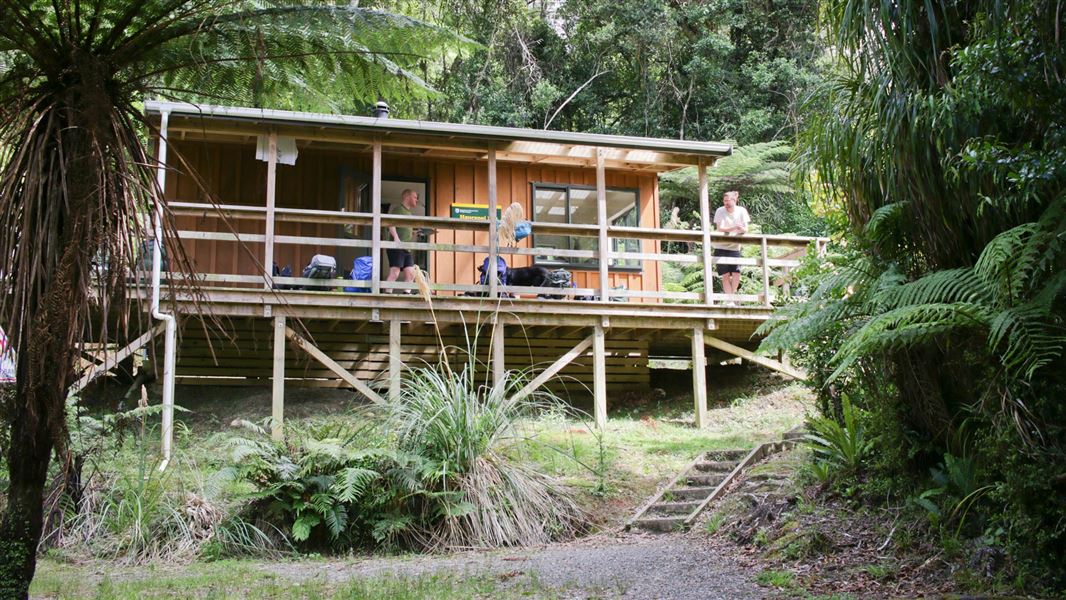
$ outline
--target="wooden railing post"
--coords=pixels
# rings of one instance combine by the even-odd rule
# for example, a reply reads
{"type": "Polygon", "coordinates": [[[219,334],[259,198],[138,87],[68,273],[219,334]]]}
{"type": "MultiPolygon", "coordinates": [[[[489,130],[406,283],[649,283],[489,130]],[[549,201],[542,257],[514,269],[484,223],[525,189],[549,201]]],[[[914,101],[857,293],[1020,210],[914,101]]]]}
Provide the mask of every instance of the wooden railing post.
{"type": "Polygon", "coordinates": [[[598,238],[598,250],[600,302],[610,302],[610,294],[608,270],[609,266],[609,242],[607,232],[607,216],[605,170],[605,153],[603,148],[597,148],[596,155],[596,178],[598,238]]]}
{"type": "Polygon", "coordinates": [[[496,298],[498,293],[498,275],[496,266],[498,253],[498,228],[496,207],[497,203],[497,183],[496,160],[496,151],[494,146],[490,145],[488,152],[488,210],[489,234],[488,244],[489,248],[487,277],[489,286],[489,298],[496,298]]]}
{"type": "Polygon", "coordinates": [[[698,168],[699,196],[702,239],[702,255],[704,279],[704,303],[709,306],[713,305],[713,272],[710,224],[711,220],[706,165],[701,157],[698,161],[698,168]]]}
{"type": "Polygon", "coordinates": [[[380,139],[375,138],[373,146],[371,194],[372,212],[372,242],[371,246],[372,266],[371,292],[378,295],[381,291],[381,270],[383,266],[381,262],[381,185],[382,163],[382,147],[380,139]]]}
{"type": "Polygon", "coordinates": [[[761,259],[762,269],[763,291],[763,296],[764,306],[769,307],[772,305],[770,291],[768,256],[768,246],[766,237],[764,235],[761,239],[761,259]]]}
{"type": "Polygon", "coordinates": [[[277,136],[276,130],[269,133],[266,193],[266,208],[264,254],[264,289],[271,289],[273,273],[276,195],[277,136]]]}

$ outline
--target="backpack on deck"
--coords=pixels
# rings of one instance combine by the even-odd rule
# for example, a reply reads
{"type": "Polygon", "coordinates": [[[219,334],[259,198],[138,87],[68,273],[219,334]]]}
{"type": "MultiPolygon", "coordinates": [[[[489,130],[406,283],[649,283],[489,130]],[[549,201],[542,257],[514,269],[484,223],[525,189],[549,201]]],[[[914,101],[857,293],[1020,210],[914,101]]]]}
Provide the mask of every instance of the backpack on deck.
{"type": "Polygon", "coordinates": [[[336,258],[326,255],[314,255],[309,263],[302,272],[302,277],[314,279],[333,279],[336,274],[336,258]]]}
{"type": "MultiPolygon", "coordinates": [[[[503,258],[498,256],[497,259],[497,281],[499,285],[509,285],[508,268],[506,262],[503,258]]],[[[488,266],[489,258],[486,257],[481,266],[477,268],[480,273],[479,282],[482,285],[488,285],[488,266]]]]}
{"type": "Polygon", "coordinates": [[[572,274],[565,269],[557,269],[549,272],[548,279],[548,286],[562,288],[570,288],[572,283],[572,274]]]}
{"type": "MultiPolygon", "coordinates": [[[[565,269],[557,269],[549,271],[545,287],[553,287],[563,289],[574,287],[571,273],[565,269]]],[[[553,299],[563,299],[568,297],[564,295],[548,294],[538,294],[538,298],[553,299]]]]}
{"type": "MultiPolygon", "coordinates": [[[[353,268],[348,274],[348,279],[356,281],[371,281],[373,274],[373,258],[370,256],[357,257],[353,262],[353,268]]],[[[348,292],[363,293],[369,293],[371,288],[357,287],[345,287],[344,291],[348,292]]]]}
{"type": "MultiPolygon", "coordinates": [[[[276,262],[272,266],[272,275],[275,277],[292,277],[292,268],[288,265],[281,269],[276,262]]],[[[272,283],[272,288],[282,290],[298,289],[298,286],[294,286],[285,284],[272,283]]]]}

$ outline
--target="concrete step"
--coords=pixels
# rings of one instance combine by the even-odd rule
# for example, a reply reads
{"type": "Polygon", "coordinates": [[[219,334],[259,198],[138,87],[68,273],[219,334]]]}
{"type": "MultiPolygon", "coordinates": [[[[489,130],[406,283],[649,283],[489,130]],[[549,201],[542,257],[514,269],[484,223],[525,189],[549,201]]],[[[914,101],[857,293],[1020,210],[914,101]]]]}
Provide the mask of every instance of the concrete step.
{"type": "Polygon", "coordinates": [[[693,466],[696,470],[704,472],[728,473],[734,469],[738,463],[731,461],[707,461],[697,463],[693,466]]]}
{"type": "Polygon", "coordinates": [[[670,501],[699,500],[703,500],[714,491],[715,487],[686,487],[682,488],[674,488],[667,491],[666,496],[670,498],[670,501]]]}
{"type": "Polygon", "coordinates": [[[713,487],[717,487],[725,477],[726,472],[711,472],[713,473],[688,475],[686,478],[687,485],[704,487],[708,486],[713,487]]]}
{"type": "Polygon", "coordinates": [[[634,522],[635,526],[648,531],[661,532],[670,532],[679,530],[683,527],[685,516],[670,516],[668,517],[644,517],[639,519],[634,522]]]}
{"type": "Polygon", "coordinates": [[[705,456],[706,460],[711,461],[738,461],[746,456],[750,453],[750,450],[732,449],[734,450],[719,450],[707,452],[705,456]]]}
{"type": "Polygon", "coordinates": [[[663,514],[668,515],[687,515],[701,504],[702,500],[695,500],[693,501],[685,501],[659,502],[652,505],[648,508],[649,513],[663,514]]]}

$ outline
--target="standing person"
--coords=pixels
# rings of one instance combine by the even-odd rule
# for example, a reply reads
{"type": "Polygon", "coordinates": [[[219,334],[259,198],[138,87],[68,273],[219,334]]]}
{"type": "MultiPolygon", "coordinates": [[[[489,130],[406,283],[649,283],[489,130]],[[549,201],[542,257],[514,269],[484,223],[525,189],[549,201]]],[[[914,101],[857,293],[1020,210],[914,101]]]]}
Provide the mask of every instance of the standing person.
{"type": "MultiPolygon", "coordinates": [[[[389,266],[389,272],[386,278],[388,282],[396,281],[402,269],[404,282],[410,282],[414,280],[414,260],[410,251],[406,249],[396,249],[390,248],[386,250],[389,266]]],[[[411,189],[406,189],[402,191],[400,203],[391,203],[388,214],[412,216],[412,209],[418,205],[419,199],[417,192],[411,189]]],[[[389,239],[395,242],[410,242],[413,238],[412,228],[401,226],[388,226],[389,239]]]]}
{"type": "MultiPolygon", "coordinates": [[[[728,191],[723,196],[723,206],[716,210],[713,221],[717,232],[724,233],[731,236],[746,234],[751,221],[747,210],[743,206],[738,206],[739,192],[735,191],[728,191]]],[[[738,264],[719,264],[716,269],[722,281],[723,293],[729,295],[736,294],[740,284],[740,269],[738,264]]],[[[737,243],[722,242],[714,244],[714,255],[720,257],[740,258],[741,245],[737,243]]],[[[726,306],[736,306],[735,302],[727,301],[726,306]]]]}

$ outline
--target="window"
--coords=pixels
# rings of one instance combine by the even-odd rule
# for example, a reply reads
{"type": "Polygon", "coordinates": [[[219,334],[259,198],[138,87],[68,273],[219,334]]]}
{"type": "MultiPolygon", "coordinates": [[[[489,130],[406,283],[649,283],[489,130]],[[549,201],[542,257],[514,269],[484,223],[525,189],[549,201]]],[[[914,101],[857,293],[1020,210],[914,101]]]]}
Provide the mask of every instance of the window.
{"type": "MultiPolygon", "coordinates": [[[[533,184],[533,221],[544,223],[575,224],[597,224],[597,201],[595,188],[584,186],[533,184]]],[[[606,192],[607,216],[608,224],[616,226],[639,226],[639,195],[636,189],[608,188],[606,192]]],[[[598,250],[598,237],[537,234],[535,225],[533,245],[537,247],[571,250],[598,250]]],[[[547,266],[569,266],[579,268],[598,268],[598,260],[594,258],[577,258],[554,256],[547,252],[536,257],[536,264],[547,266]]],[[[614,252],[640,252],[640,240],[611,238],[610,243],[614,252]]],[[[641,269],[641,262],[636,259],[611,259],[609,268],[637,270],[641,269]]]]}

